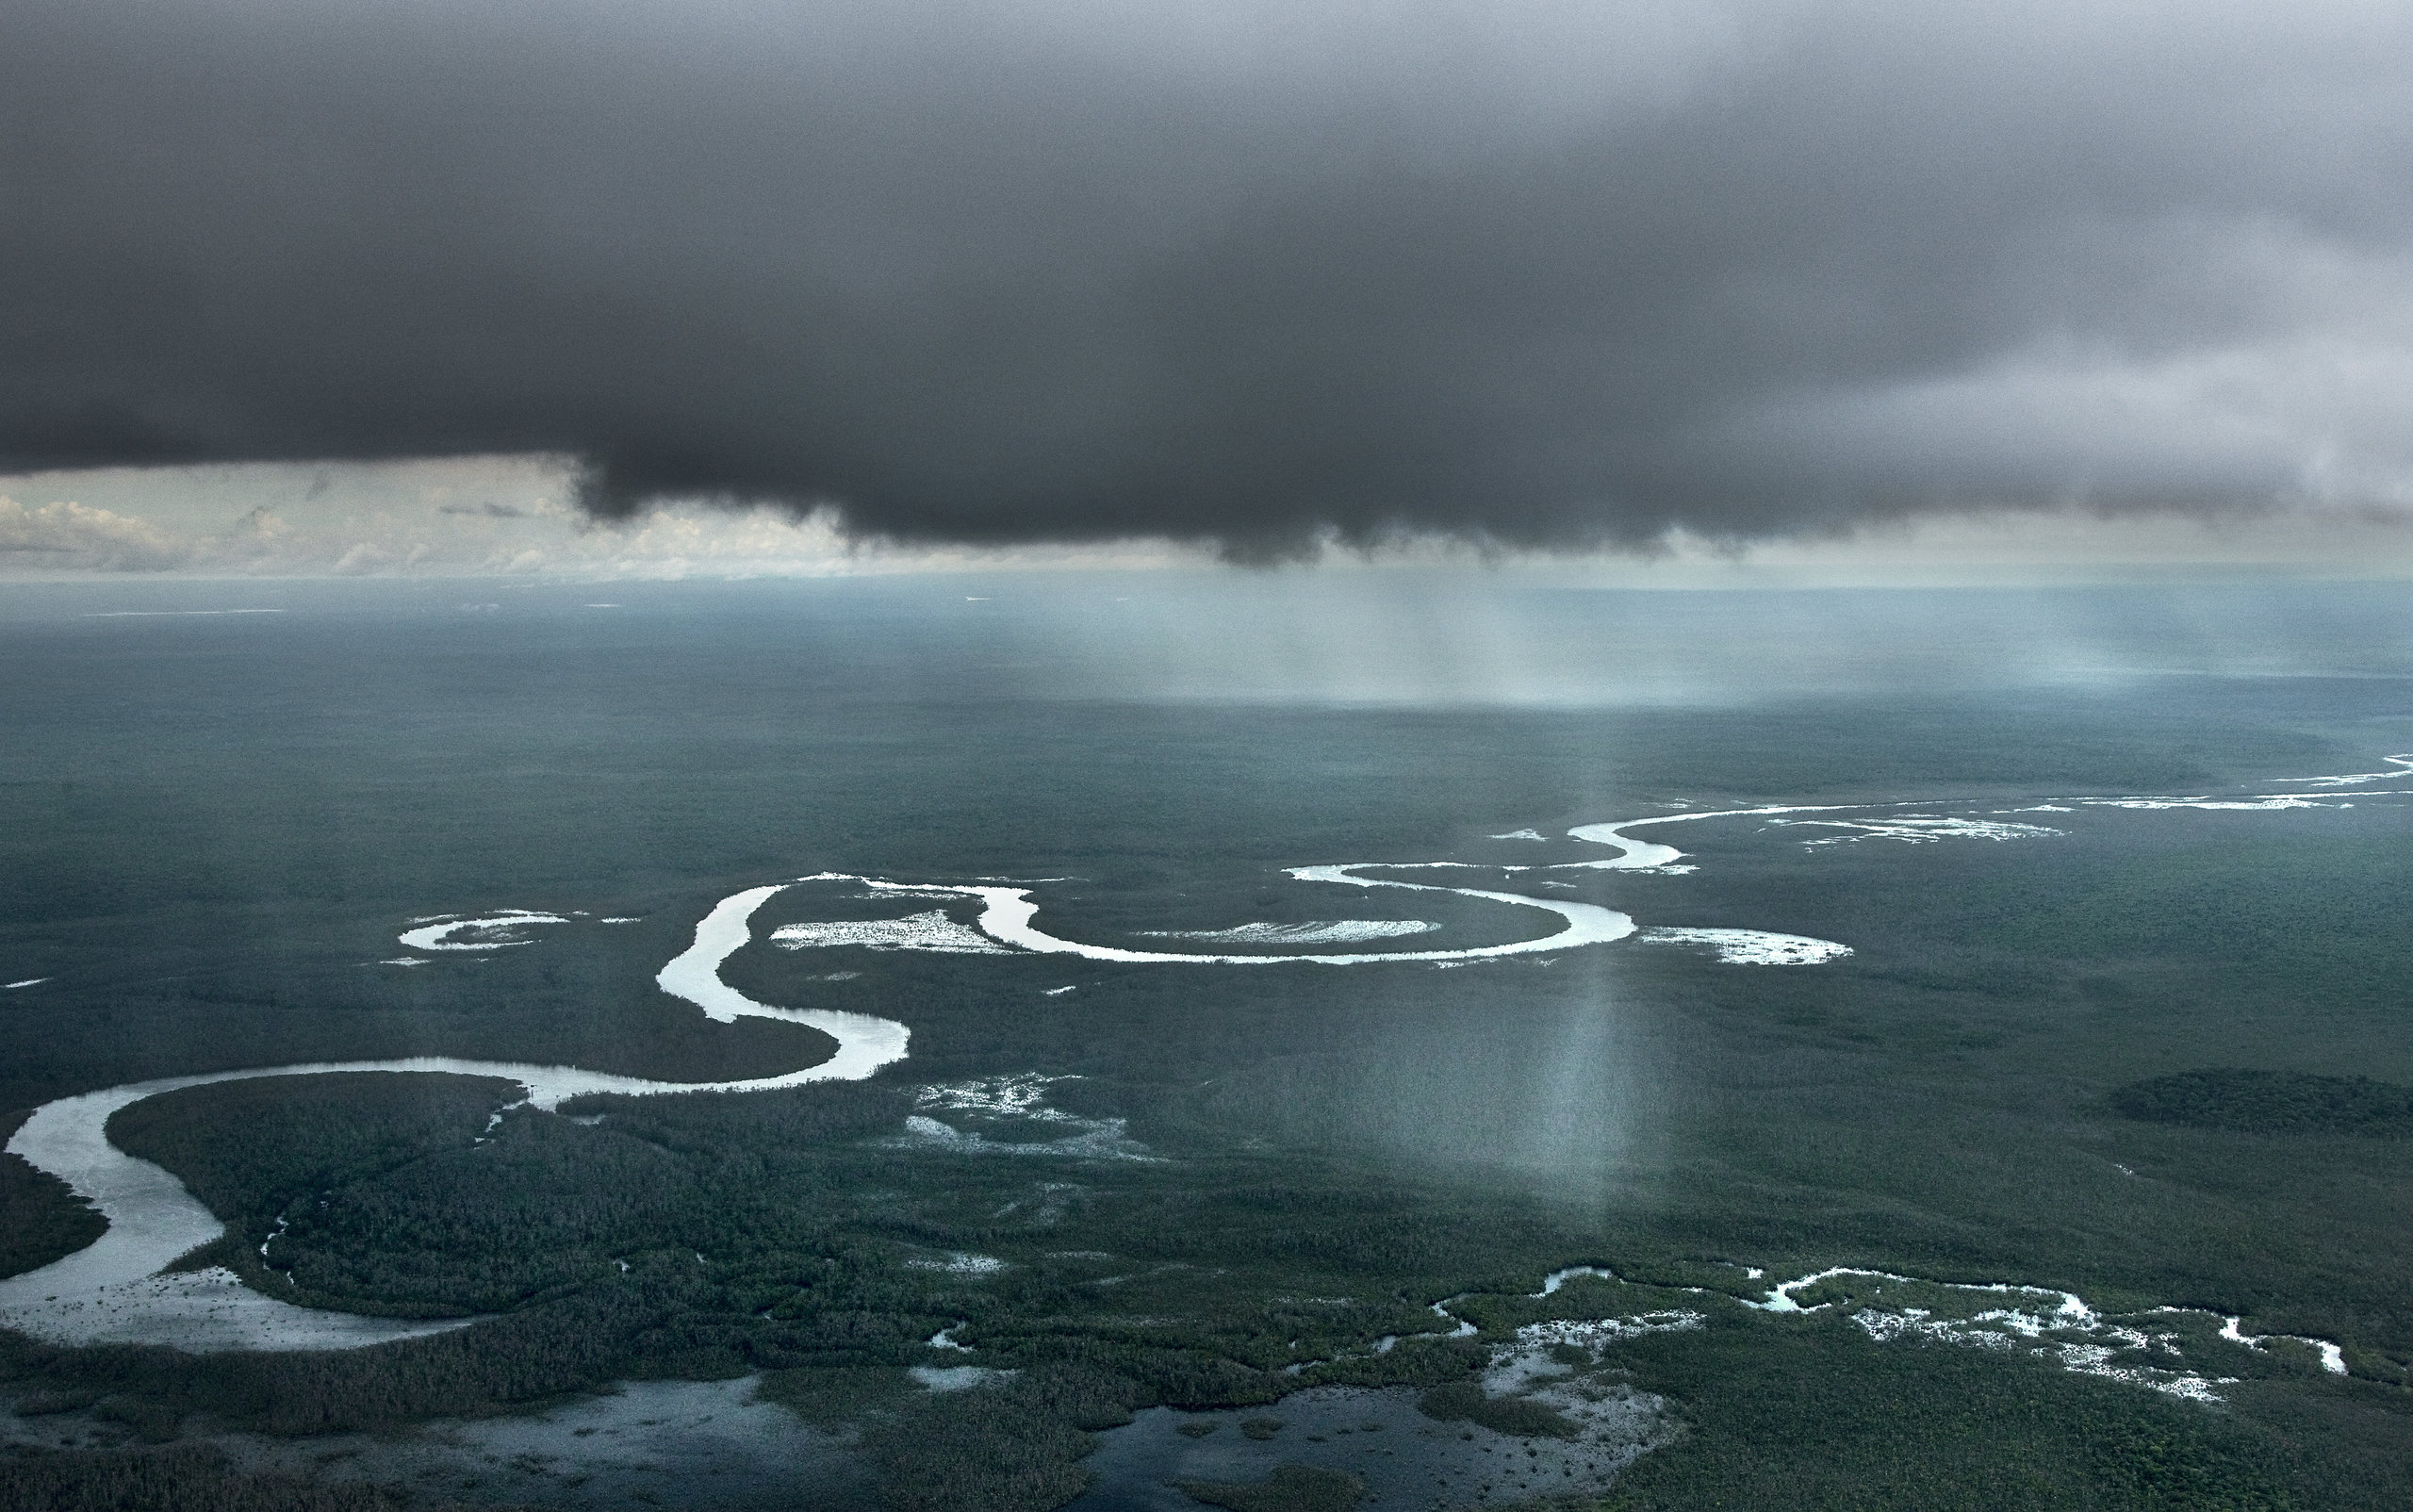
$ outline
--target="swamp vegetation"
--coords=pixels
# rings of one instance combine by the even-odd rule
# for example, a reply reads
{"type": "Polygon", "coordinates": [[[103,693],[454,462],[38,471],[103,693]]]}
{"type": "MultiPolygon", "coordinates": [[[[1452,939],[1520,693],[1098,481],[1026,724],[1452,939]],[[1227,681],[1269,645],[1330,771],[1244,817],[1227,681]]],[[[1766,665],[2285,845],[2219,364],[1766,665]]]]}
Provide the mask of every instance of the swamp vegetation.
{"type": "MultiPolygon", "coordinates": [[[[2378,801],[2266,812],[2079,808],[2078,796],[2194,795],[2413,751],[2413,714],[2375,679],[2173,679],[2129,688],[1612,711],[1317,710],[1017,701],[823,627],[665,622],[617,642],[533,620],[500,646],[400,613],[371,634],[299,649],[256,627],[173,653],[90,633],[2,666],[46,718],[11,731],[0,945],[45,985],[0,996],[0,1108],[166,1075],[311,1060],[446,1053],[694,1079],[812,1064],[829,1042],[792,1024],[708,1022],[651,982],[715,897],[812,870],[1049,879],[1048,923],[1075,939],[1343,917],[1425,919],[1472,939],[1522,928],[1507,910],[1316,892],[1280,868],[1375,856],[1544,864],[1599,853],[1491,837],[1692,805],[1977,802],[2058,834],[1912,845],[1749,823],[1685,826],[1688,875],[1526,874],[1656,926],[1775,929],[1848,944],[1852,955],[1814,968],[1748,968],[1637,944],[1469,968],[1213,968],[753,945],[723,975],[756,1000],[875,1013],[911,1025],[911,1057],[869,1080],[736,1095],[584,1098],[543,1113],[492,1078],[371,1074],[229,1081],[149,1098],[118,1113],[110,1137],[176,1174],[229,1227],[186,1265],[224,1264],[269,1297],[469,1326],[369,1349],[307,1355],[59,1346],[0,1331],[11,1505],[384,1508],[402,1493],[352,1481],[278,1482],[220,1454],[241,1433],[295,1440],[534,1409],[624,1380],[734,1379],[849,1440],[895,1512],[1044,1512],[1090,1493],[1098,1438],[1158,1406],[1234,1424],[1318,1387],[1410,1391],[1435,1428],[1567,1443],[1565,1413],[1486,1375],[1527,1326],[1695,1315],[1659,1331],[1596,1331],[1551,1363],[1573,1386],[1662,1400],[1672,1430],[1615,1479],[1610,1508],[2390,1507],[2413,1492],[2413,1173],[2405,1165],[2413,810],[2378,801]],[[2205,1403],[2009,1350],[1870,1333],[1850,1276],[1800,1293],[1801,1313],[1754,1310],[1775,1282],[1836,1267],[2065,1290],[2139,1328],[2180,1307],[2186,1364],[2221,1378],[2205,1403]],[[399,932],[429,912],[508,905],[571,918],[522,945],[394,967],[399,932]],[[2339,1344],[2343,1376],[2306,1348],[2223,1342],[2222,1321],[2339,1344]],[[132,724],[183,732],[167,747],[105,739],[132,724]]],[[[11,1157],[0,1158],[0,1271],[19,1274],[90,1241],[93,1212],[11,1157]]],[[[1293,1433],[1277,1474],[1197,1480],[1193,1504],[1322,1512],[1355,1500],[1348,1470],[1293,1433]]],[[[527,1479],[507,1500],[582,1506],[563,1474],[527,1479]]]]}

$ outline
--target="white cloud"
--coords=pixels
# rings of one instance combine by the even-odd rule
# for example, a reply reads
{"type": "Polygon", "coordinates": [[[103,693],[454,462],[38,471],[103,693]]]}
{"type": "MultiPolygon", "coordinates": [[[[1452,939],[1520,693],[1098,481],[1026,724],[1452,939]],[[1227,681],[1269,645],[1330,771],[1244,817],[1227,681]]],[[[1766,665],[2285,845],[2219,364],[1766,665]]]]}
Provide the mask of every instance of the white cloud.
{"type": "Polygon", "coordinates": [[[62,500],[31,508],[10,497],[0,495],[0,570],[11,573],[71,571],[160,571],[190,565],[189,544],[140,518],[62,500]]]}
{"type": "Polygon", "coordinates": [[[548,459],[505,457],[369,465],[122,469],[0,478],[0,578],[145,572],[224,576],[496,576],[617,579],[836,575],[1051,567],[1146,567],[1197,559],[1197,552],[1144,543],[1080,548],[922,548],[847,540],[827,515],[795,518],[778,511],[737,512],[702,505],[661,507],[621,524],[597,524],[566,503],[572,482],[564,467],[548,459]]]}

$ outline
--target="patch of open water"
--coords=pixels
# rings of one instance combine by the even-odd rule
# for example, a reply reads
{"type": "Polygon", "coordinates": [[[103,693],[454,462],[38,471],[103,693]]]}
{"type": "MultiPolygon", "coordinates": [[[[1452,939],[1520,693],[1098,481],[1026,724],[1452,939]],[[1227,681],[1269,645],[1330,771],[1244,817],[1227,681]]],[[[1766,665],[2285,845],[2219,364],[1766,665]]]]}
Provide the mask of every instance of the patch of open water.
{"type": "Polygon", "coordinates": [[[814,1430],[783,1406],[756,1400],[751,1377],[718,1382],[630,1382],[611,1394],[582,1398],[529,1415],[433,1422],[393,1436],[349,1435],[297,1441],[245,1435],[216,1436],[210,1440],[242,1467],[329,1480],[359,1480],[409,1487],[423,1501],[538,1504],[572,1512],[654,1505],[714,1512],[766,1512],[804,1507],[842,1512],[875,1506],[870,1473],[848,1435],[814,1430]]]}
{"type": "Polygon", "coordinates": [[[1132,1424],[1098,1435],[1098,1448],[1086,1463],[1098,1478],[1065,1512],[1197,1512],[1201,1505],[1179,1488],[1180,1480],[1231,1484],[1263,1481],[1284,1463],[1344,1471],[1366,1483],[1361,1505],[1403,1509],[1514,1502],[1549,1495],[1599,1495],[1641,1454],[1666,1440],[1672,1429],[1662,1400],[1635,1391],[1578,1439],[1512,1438],[1467,1422],[1439,1422],[1421,1414],[1414,1389],[1319,1388],[1287,1397],[1272,1407],[1205,1413],[1155,1408],[1139,1413],[1132,1424]],[[1281,1423],[1262,1438],[1242,1430],[1245,1422],[1281,1423]]]}

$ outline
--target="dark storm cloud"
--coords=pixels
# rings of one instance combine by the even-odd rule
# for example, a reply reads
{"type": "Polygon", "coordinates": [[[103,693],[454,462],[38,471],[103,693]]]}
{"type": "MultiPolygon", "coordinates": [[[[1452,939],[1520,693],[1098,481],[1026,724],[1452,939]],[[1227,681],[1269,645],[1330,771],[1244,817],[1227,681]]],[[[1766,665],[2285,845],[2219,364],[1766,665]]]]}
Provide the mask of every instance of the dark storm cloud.
{"type": "Polygon", "coordinates": [[[2060,502],[2217,510],[2305,494],[2388,503],[2413,472],[2406,244],[2413,209],[2413,25],[2391,8],[1748,6],[1729,9],[1528,5],[1149,9],[1131,5],[343,4],[19,0],[0,24],[0,468],[546,452],[581,463],[588,506],[609,516],[665,496],[839,506],[861,532],[979,541],[1171,534],[1261,551],[1311,536],[1432,530],[1518,544],[1645,543],[1671,525],[1747,538],[1930,508],[2060,502]]]}

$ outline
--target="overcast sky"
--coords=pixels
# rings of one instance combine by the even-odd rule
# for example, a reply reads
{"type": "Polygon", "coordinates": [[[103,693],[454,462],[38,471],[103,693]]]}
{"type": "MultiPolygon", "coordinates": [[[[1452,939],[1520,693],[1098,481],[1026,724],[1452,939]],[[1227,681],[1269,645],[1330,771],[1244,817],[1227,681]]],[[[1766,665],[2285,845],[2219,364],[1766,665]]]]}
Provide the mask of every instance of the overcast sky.
{"type": "Polygon", "coordinates": [[[838,4],[13,0],[0,24],[0,568],[221,569],[317,508],[349,570],[608,561],[669,520],[761,559],[847,564],[849,535],[995,556],[1147,537],[1252,558],[1423,533],[1495,547],[1568,549],[2004,538],[2186,555],[2189,542],[2325,538],[2344,558],[2383,559],[2413,514],[2413,14],[2395,5],[1473,4],[838,4]]]}

